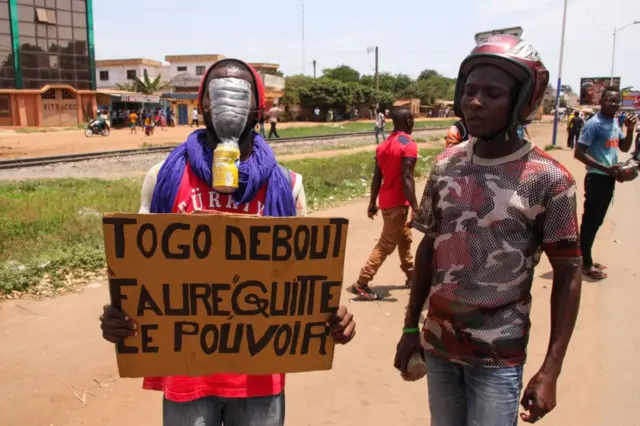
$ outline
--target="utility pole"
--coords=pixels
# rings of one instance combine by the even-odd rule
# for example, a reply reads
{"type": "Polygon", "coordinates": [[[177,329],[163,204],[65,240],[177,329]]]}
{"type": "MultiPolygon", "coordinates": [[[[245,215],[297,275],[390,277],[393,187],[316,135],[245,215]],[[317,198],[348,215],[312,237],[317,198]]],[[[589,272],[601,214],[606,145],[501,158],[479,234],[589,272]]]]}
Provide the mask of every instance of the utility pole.
{"type": "Polygon", "coordinates": [[[552,145],[556,146],[557,137],[557,133],[559,121],[559,112],[561,87],[561,83],[563,63],[564,50],[566,27],[567,10],[568,4],[568,0],[564,0],[564,5],[562,25],[561,36],[561,41],[559,61],[558,74],[555,103],[554,123],[553,130],[552,141],[552,145]]]}
{"type": "Polygon", "coordinates": [[[379,49],[377,45],[375,48],[375,76],[376,86],[376,90],[379,90],[379,49]]]}
{"type": "Polygon", "coordinates": [[[315,80],[316,78],[316,65],[317,63],[315,59],[312,61],[313,67],[313,76],[315,80]]]}
{"type": "Polygon", "coordinates": [[[304,8],[304,4],[302,4],[302,73],[304,76],[305,72],[305,29],[304,8]]]}

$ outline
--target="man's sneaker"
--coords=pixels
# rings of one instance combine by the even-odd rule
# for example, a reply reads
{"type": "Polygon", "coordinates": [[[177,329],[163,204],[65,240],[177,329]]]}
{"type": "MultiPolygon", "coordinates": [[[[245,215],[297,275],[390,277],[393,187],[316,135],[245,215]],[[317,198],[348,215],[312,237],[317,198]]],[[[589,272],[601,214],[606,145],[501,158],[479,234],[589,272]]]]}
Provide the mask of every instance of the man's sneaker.
{"type": "Polygon", "coordinates": [[[347,289],[347,291],[355,295],[357,300],[372,301],[383,299],[382,295],[376,293],[368,286],[363,287],[359,287],[355,284],[347,289]]]}

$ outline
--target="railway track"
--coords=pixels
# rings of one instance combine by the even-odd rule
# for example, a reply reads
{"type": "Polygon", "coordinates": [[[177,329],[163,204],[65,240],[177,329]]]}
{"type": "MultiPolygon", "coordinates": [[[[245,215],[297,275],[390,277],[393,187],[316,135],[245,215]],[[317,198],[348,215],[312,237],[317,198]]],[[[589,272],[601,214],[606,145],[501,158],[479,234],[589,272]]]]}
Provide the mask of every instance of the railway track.
{"type": "MultiPolygon", "coordinates": [[[[0,161],[0,170],[6,170],[30,167],[44,166],[49,165],[115,157],[135,155],[140,155],[169,152],[175,148],[178,144],[168,144],[162,146],[145,148],[107,151],[44,157],[22,158],[0,161]]],[[[353,132],[349,133],[345,133],[317,136],[313,136],[294,138],[280,138],[275,142],[271,141],[269,142],[277,144],[303,142],[315,140],[320,140],[337,139],[370,135],[374,135],[374,132],[353,132]]],[[[418,129],[414,129],[414,134],[429,131],[442,131],[448,129],[449,125],[442,127],[434,127],[418,129]]]]}

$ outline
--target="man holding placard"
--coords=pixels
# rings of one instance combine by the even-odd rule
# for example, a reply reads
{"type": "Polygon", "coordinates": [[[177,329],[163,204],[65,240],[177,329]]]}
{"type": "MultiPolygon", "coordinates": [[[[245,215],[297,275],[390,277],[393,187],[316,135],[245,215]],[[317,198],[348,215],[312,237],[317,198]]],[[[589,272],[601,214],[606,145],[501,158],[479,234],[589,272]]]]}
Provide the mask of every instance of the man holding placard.
{"type": "MultiPolygon", "coordinates": [[[[306,202],[301,176],[278,165],[272,151],[264,139],[253,131],[264,106],[264,89],[258,73],[249,65],[238,60],[226,59],[214,64],[203,77],[198,99],[207,130],[197,130],[164,161],[150,169],[143,186],[140,213],[226,213],[221,219],[194,218],[167,225],[178,220],[149,216],[148,222],[137,228],[139,255],[134,264],[154,260],[154,253],[161,252],[170,259],[184,259],[189,256],[185,243],[173,243],[181,252],[170,252],[171,238],[193,225],[195,229],[191,254],[198,259],[186,259],[193,262],[206,261],[208,252],[223,244],[228,259],[242,263],[231,285],[196,281],[195,273],[184,277],[184,283],[170,283],[174,287],[182,284],[185,307],[195,308],[198,300],[207,302],[208,310],[220,309],[221,287],[259,286],[256,280],[239,282],[241,274],[255,273],[256,265],[264,265],[288,254],[302,257],[309,252],[312,259],[333,256],[340,273],[323,282],[317,277],[295,275],[299,281],[285,283],[289,287],[304,288],[305,281],[313,294],[315,279],[319,280],[317,293],[326,295],[322,317],[334,343],[348,343],[355,334],[355,323],[345,307],[331,308],[331,286],[339,286],[346,234],[339,233],[346,221],[323,219],[332,229],[304,225],[309,219],[299,226],[277,224],[270,227],[297,235],[299,227],[308,238],[305,254],[275,231],[272,236],[264,236],[266,226],[239,226],[240,220],[225,219],[230,214],[279,217],[305,216],[306,202]],[[239,150],[239,158],[225,166],[221,188],[217,169],[234,151],[234,145],[239,150]],[[320,232],[323,236],[324,251],[312,250],[320,232]],[[242,241],[240,253],[230,253],[229,245],[234,241],[242,241]],[[272,243],[273,258],[262,249],[272,243]],[[328,246],[328,235],[335,235],[334,245],[328,246]],[[195,301],[188,305],[186,295],[192,296],[195,301]],[[242,231],[252,236],[245,242],[242,231]],[[158,241],[162,241],[162,250],[155,248],[158,241]],[[263,233],[262,245],[257,232],[263,233]],[[247,255],[246,261],[238,258],[247,255]]],[[[249,375],[245,374],[213,374],[201,376],[186,374],[181,376],[145,377],[143,388],[164,392],[163,412],[164,426],[280,426],[284,424],[284,374],[249,375]]],[[[145,335],[154,325],[134,321],[132,317],[150,310],[162,316],[161,321],[167,322],[167,308],[180,315],[176,307],[165,301],[165,310],[161,311],[154,301],[174,295],[168,284],[163,284],[165,293],[141,287],[140,295],[147,298],[137,306],[124,309],[127,297],[119,293],[126,286],[136,286],[135,280],[123,280],[117,252],[124,256],[126,231],[137,219],[105,216],[105,244],[109,269],[112,304],[105,306],[101,320],[104,339],[118,344],[119,368],[124,349],[136,351],[135,342],[141,341],[157,353],[158,347],[152,347],[153,339],[145,335]]],[[[216,340],[232,327],[248,335],[253,324],[238,324],[237,314],[222,318],[222,326],[216,340]]],[[[291,301],[291,314],[314,308],[312,298],[300,295],[289,299],[305,300],[304,310],[291,301]]],[[[271,325],[262,338],[252,340],[254,349],[264,345],[276,325],[271,325]]],[[[214,276],[227,270],[214,260],[208,264],[214,276]]],[[[140,276],[149,277],[154,267],[141,267],[140,276]]],[[[202,338],[199,344],[205,347],[212,341],[202,338]]],[[[255,371],[256,365],[247,365],[247,371],[255,371]]],[[[273,320],[274,315],[265,315],[265,322],[273,320]]],[[[180,365],[165,366],[180,371],[180,365]]],[[[129,267],[129,274],[135,273],[135,268],[129,267]]],[[[282,328],[285,341],[287,329],[282,328]]]]}

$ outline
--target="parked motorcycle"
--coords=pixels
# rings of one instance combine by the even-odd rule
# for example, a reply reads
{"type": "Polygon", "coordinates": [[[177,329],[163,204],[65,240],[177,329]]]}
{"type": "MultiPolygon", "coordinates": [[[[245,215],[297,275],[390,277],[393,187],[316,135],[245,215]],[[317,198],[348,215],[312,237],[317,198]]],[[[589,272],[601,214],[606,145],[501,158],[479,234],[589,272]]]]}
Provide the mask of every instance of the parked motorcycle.
{"type": "Polygon", "coordinates": [[[90,122],[85,130],[85,136],[89,138],[95,135],[108,136],[110,132],[109,128],[105,122],[98,119],[95,119],[90,122]]]}

